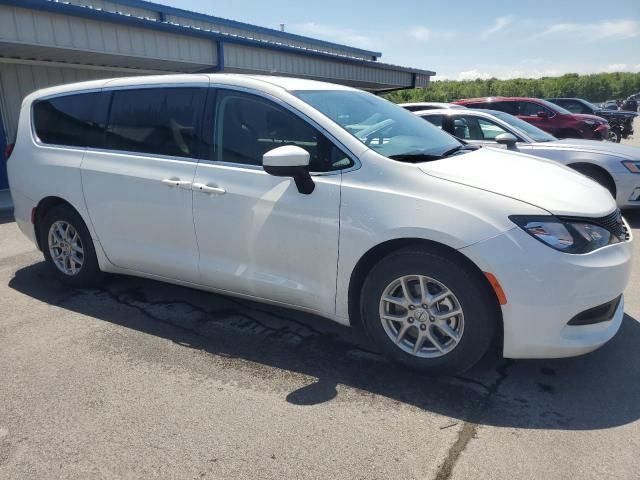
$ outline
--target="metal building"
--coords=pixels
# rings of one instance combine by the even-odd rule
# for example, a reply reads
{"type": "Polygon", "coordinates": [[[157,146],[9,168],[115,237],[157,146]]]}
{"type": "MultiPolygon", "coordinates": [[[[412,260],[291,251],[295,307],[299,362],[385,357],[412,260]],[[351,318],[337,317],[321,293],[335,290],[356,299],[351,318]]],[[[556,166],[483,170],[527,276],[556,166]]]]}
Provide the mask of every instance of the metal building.
{"type": "Polygon", "coordinates": [[[286,75],[316,79],[349,85],[376,92],[427,86],[434,72],[386,64],[378,61],[379,53],[157,4],[142,0],[0,0],[0,160],[0,190],[7,188],[5,157],[5,145],[14,141],[21,99],[32,90],[58,84],[100,78],[174,72],[230,72],[286,75]]]}

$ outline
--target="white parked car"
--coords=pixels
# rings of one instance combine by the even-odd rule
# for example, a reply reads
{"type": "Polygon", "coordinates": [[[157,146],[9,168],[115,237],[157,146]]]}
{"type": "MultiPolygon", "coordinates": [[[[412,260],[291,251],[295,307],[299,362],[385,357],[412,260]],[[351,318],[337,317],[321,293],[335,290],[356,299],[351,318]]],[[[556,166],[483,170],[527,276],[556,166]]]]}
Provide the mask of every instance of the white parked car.
{"type": "Polygon", "coordinates": [[[463,110],[421,110],[414,113],[451,134],[471,144],[490,146],[504,146],[514,151],[530,154],[556,161],[572,168],[591,178],[609,190],[620,208],[640,207],[640,148],[609,142],[579,139],[559,139],[516,117],[502,111],[469,109],[463,110]]]}
{"type": "Polygon", "coordinates": [[[613,337],[623,320],[623,292],[629,278],[632,252],[631,233],[609,193],[586,177],[555,163],[503,150],[470,147],[400,107],[371,94],[341,86],[299,79],[219,74],[129,78],[94,81],[40,90],[28,96],[23,103],[16,145],[7,165],[19,228],[37,244],[59,279],[75,288],[92,285],[106,272],[136,275],[310,311],[344,324],[362,324],[381,351],[407,367],[440,372],[462,371],[478,361],[494,340],[501,340],[506,358],[564,357],[592,351],[613,337]]]}

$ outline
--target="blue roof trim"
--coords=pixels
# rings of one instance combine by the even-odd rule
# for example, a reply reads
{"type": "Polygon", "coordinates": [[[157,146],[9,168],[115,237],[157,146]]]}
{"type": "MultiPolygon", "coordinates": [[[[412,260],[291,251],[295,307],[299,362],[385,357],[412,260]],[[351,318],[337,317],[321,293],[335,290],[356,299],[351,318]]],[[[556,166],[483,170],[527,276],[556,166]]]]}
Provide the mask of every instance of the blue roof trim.
{"type": "Polygon", "coordinates": [[[146,9],[166,14],[170,14],[203,21],[207,21],[218,24],[248,30],[257,33],[262,33],[288,39],[303,41],[314,44],[333,48],[337,48],[359,54],[374,57],[381,57],[383,53],[358,48],[290,33],[237,21],[200,13],[143,0],[110,0],[111,2],[136,8],[146,9]]]}
{"type": "Polygon", "coordinates": [[[340,62],[390,70],[396,70],[430,76],[435,76],[435,72],[386,64],[371,60],[364,60],[342,55],[323,52],[301,47],[290,46],[269,41],[247,38],[234,35],[215,32],[142,18],[125,14],[109,12],[88,7],[74,5],[53,0],[0,0],[0,4],[10,5],[21,8],[29,8],[61,14],[66,14],[96,20],[106,21],[179,34],[211,39],[220,42],[244,45],[258,48],[262,48],[294,54],[327,59],[340,62]]]}

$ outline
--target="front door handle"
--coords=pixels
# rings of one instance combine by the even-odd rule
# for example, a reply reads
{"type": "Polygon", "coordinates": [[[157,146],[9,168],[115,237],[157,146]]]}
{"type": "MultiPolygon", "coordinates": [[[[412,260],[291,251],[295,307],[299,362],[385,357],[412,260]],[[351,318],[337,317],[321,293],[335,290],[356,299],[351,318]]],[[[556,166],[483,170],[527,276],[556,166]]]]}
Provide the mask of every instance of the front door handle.
{"type": "Polygon", "coordinates": [[[168,179],[164,179],[163,178],[162,183],[168,186],[172,187],[189,188],[192,184],[192,182],[187,180],[181,180],[177,178],[170,178],[168,179]]]}
{"type": "Polygon", "coordinates": [[[199,191],[205,193],[211,194],[222,195],[226,193],[226,189],[216,186],[212,186],[200,183],[192,183],[192,190],[199,191]]]}

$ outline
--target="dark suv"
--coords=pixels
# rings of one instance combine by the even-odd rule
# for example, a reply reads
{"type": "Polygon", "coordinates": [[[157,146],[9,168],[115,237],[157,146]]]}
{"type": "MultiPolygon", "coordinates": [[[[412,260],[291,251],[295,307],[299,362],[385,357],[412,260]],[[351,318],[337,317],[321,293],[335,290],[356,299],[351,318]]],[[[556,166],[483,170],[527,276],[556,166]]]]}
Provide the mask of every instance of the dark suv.
{"type": "Polygon", "coordinates": [[[575,114],[551,102],[541,99],[521,97],[489,97],[485,98],[466,99],[453,102],[471,108],[489,109],[502,111],[518,117],[553,135],[558,138],[579,138],[597,140],[604,140],[609,138],[609,125],[606,119],[593,115],[575,114]]]}
{"type": "Polygon", "coordinates": [[[589,114],[598,116],[607,120],[610,125],[612,133],[611,140],[619,142],[621,138],[626,138],[633,134],[633,121],[639,114],[628,111],[603,109],[583,99],[575,98],[550,98],[549,101],[558,105],[575,114],[589,114]]]}

